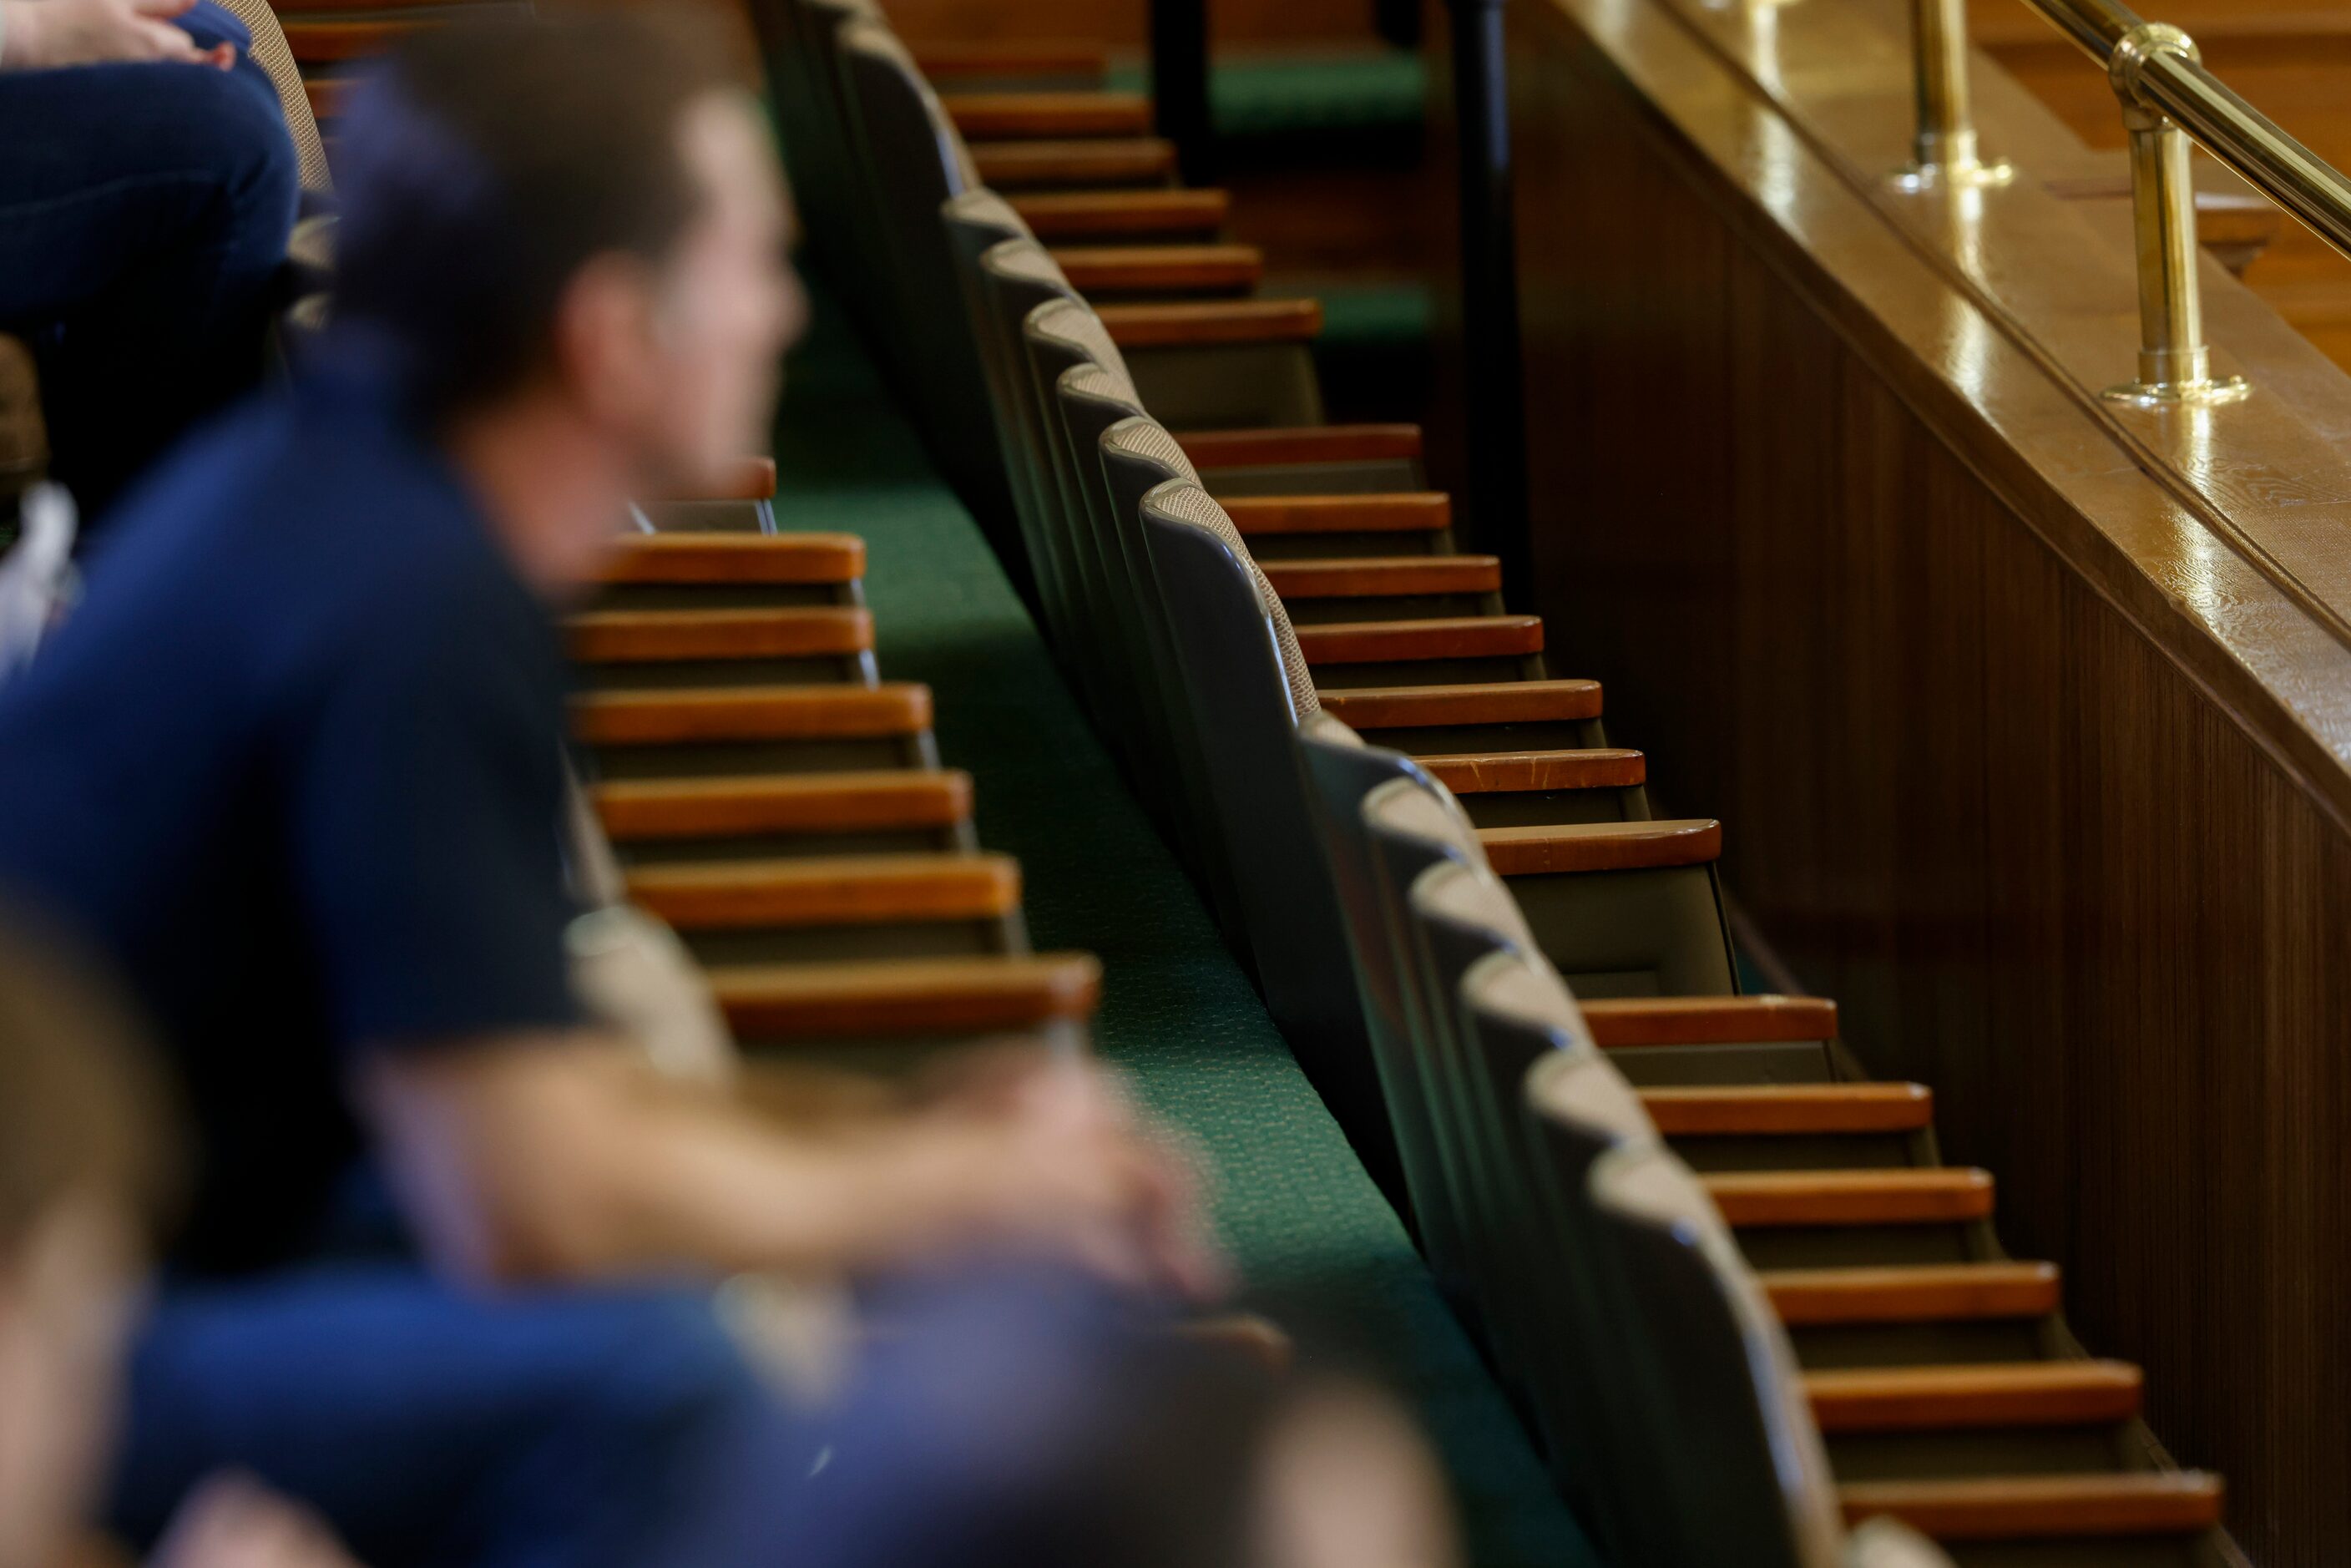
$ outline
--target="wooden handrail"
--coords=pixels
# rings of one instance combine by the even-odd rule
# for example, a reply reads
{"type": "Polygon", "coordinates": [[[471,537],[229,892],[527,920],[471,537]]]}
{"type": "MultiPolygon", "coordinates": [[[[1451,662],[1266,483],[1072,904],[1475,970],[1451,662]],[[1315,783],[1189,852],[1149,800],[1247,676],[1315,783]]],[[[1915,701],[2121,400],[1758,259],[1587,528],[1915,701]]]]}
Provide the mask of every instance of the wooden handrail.
{"type": "Polygon", "coordinates": [[[588,745],[660,745],[690,743],[881,738],[917,735],[932,724],[932,695],[926,685],[888,682],[873,687],[817,685],[729,688],[723,690],[590,693],[571,699],[571,725],[576,738],[588,745]]]}
{"type": "Polygon", "coordinates": [[[1739,1085],[1700,1088],[1667,1087],[1643,1091],[1643,1102],[1661,1134],[1671,1136],[1886,1134],[1918,1131],[1932,1124],[1934,1103],[1931,1091],[1923,1084],[1906,1082],[1851,1082],[1825,1084],[1739,1085]]]}
{"type": "Polygon", "coordinates": [[[1400,661],[1520,657],[1540,653],[1543,647],[1543,621],[1533,615],[1498,615],[1378,622],[1340,622],[1296,626],[1295,633],[1306,664],[1315,667],[1400,661]]]}
{"type": "Polygon", "coordinates": [[[1176,437],[1197,469],[1207,470],[1226,467],[1416,460],[1423,455],[1422,428],[1412,423],[1389,423],[1285,427],[1181,433],[1176,437]]]}
{"type": "Polygon", "coordinates": [[[1146,137],[1153,129],[1152,99],[1142,94],[1092,90],[950,93],[942,96],[941,104],[961,135],[973,142],[1018,139],[1045,140],[1111,136],[1146,137]]]}
{"type": "Polygon", "coordinates": [[[1719,857],[1721,834],[1719,821],[1698,819],[1563,825],[1481,828],[1478,837],[1493,871],[1503,877],[1683,867],[1710,863],[1719,857]]]}
{"type": "Polygon", "coordinates": [[[1422,768],[1458,794],[1471,794],[1638,787],[1646,781],[1646,758],[1641,752],[1613,747],[1422,756],[1416,759],[1422,768]]]}
{"type": "Polygon", "coordinates": [[[1070,284],[1082,293],[1245,293],[1259,284],[1263,273],[1263,252],[1255,246],[1223,244],[1054,248],[1050,255],[1070,284]]]}
{"type": "Polygon", "coordinates": [[[1577,678],[1520,682],[1471,683],[1420,687],[1355,688],[1318,693],[1322,707],[1328,713],[1357,729],[1410,728],[1446,726],[1589,720],[1601,716],[1603,693],[1599,683],[1577,678]]]}
{"type": "Polygon", "coordinates": [[[1828,998],[1764,995],[1735,998],[1611,998],[1581,1002],[1580,1009],[1595,1042],[1606,1050],[1664,1046],[1828,1040],[1837,1038],[1837,1005],[1828,998]]]}
{"type": "Polygon", "coordinates": [[[987,1034],[1087,1018],[1098,1004],[1101,966],[1090,954],[1058,953],[1028,956],[910,959],[799,965],[712,967],[705,975],[734,1033],[744,1038],[775,1040],[987,1034]]]}
{"type": "Polygon", "coordinates": [[[1461,555],[1301,559],[1259,563],[1270,584],[1282,600],[1480,594],[1499,591],[1499,559],[1489,555],[1461,555]]]}
{"type": "Polygon", "coordinates": [[[1164,347],[1232,346],[1310,342],[1322,332],[1323,319],[1321,302],[1311,299],[1250,299],[1243,300],[1102,305],[1097,312],[1115,345],[1125,350],[1164,347]]]}
{"type": "Polygon", "coordinates": [[[947,827],[968,819],[973,797],[971,776],[959,770],[909,769],[723,778],[611,781],[595,786],[590,795],[607,833],[616,841],[660,840],[764,833],[837,833],[947,827]]]}
{"type": "Polygon", "coordinates": [[[2198,1470],[1849,1483],[1839,1488],[1840,1506],[1850,1523],[1880,1515],[1890,1516],[1937,1540],[1947,1542],[2191,1534],[2213,1527],[2220,1521],[2224,1491],[2220,1477],[2198,1470]]]}
{"type": "Polygon", "coordinates": [[[970,156],[983,183],[995,187],[1096,185],[1163,181],[1176,171],[1174,144],[1157,137],[1097,141],[1071,140],[985,143],[970,148],[970,156]]]}
{"type": "Polygon", "coordinates": [[[630,663],[850,655],[872,649],[874,627],[870,611],[850,606],[797,606],[773,609],[634,610],[587,612],[566,617],[567,649],[573,659],[585,663],[630,663]]]}
{"type": "Polygon", "coordinates": [[[1993,1211],[1994,1184],[1990,1173],[1968,1166],[1855,1171],[1749,1172],[1711,1175],[1701,1178],[1727,1222],[1735,1227],[1761,1228],[1960,1222],[1986,1218],[1993,1211]]]}
{"type": "Polygon", "coordinates": [[[1222,228],[1229,210],[1229,193],[1218,188],[1168,189],[1153,190],[1045,193],[1007,197],[1014,210],[1040,241],[1130,238],[1150,235],[1209,235],[1222,228]]]}
{"type": "Polygon", "coordinates": [[[1802,1382],[1817,1424],[1827,1434],[1990,1427],[2038,1427],[2109,1424],[2128,1419],[2139,1412],[2143,1385],[2140,1368],[2126,1363],[2100,1360],[2057,1360],[2041,1362],[1832,1370],[1807,1373],[1802,1382]]]}
{"type": "Polygon", "coordinates": [[[629,897],[681,930],[987,919],[1008,914],[1019,904],[1019,862],[1006,855],[977,853],[847,856],[632,868],[626,876],[629,897]]]}
{"type": "Polygon", "coordinates": [[[771,535],[682,532],[626,535],[600,570],[599,580],[606,584],[708,584],[819,585],[854,582],[864,574],[866,551],[862,538],[846,532],[771,535]]]}
{"type": "Polygon", "coordinates": [[[1764,1270],[1757,1277],[1782,1322],[1788,1326],[2030,1319],[2055,1312],[2061,1305],[2061,1279],[2057,1266],[2045,1262],[1993,1262],[1967,1264],[1764,1270]]]}
{"type": "Polygon", "coordinates": [[[1280,535],[1369,533],[1435,533],[1450,528],[1452,520],[1451,499],[1445,492],[1426,491],[1355,495],[1235,497],[1222,502],[1228,515],[1244,538],[1280,535]]]}

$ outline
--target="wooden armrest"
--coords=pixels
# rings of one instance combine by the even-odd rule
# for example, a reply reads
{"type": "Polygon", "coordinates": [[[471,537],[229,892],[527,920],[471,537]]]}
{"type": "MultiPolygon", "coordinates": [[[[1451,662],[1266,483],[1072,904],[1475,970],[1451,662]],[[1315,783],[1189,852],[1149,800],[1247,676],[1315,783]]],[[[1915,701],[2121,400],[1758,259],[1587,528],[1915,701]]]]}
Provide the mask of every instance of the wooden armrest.
{"type": "Polygon", "coordinates": [[[1646,782],[1646,758],[1640,751],[1614,748],[1571,749],[1422,756],[1416,758],[1420,766],[1458,795],[1635,787],[1646,782]]]}
{"type": "Polygon", "coordinates": [[[846,856],[636,868],[627,874],[628,897],[681,930],[996,918],[1017,909],[1021,888],[1019,862],[998,853],[846,856]]]}
{"type": "Polygon", "coordinates": [[[1764,1228],[1962,1222],[1989,1217],[1993,1208],[1994,1183],[1990,1173],[1971,1166],[1847,1171],[1731,1173],[1701,1177],[1726,1222],[1740,1228],[1764,1228]]]}
{"type": "Polygon", "coordinates": [[[600,571],[599,580],[605,584],[839,584],[857,581],[865,569],[865,546],[858,536],[841,533],[740,535],[723,532],[625,535],[600,571]]]}
{"type": "Polygon", "coordinates": [[[1816,1421],[1823,1434],[1996,1427],[2037,1427],[2105,1425],[2129,1419],[2140,1410],[2144,1379],[2138,1366],[2107,1360],[2062,1360],[2022,1363],[1847,1369],[1807,1373],[1802,1381],[1816,1421]]]}
{"type": "Polygon", "coordinates": [[[1311,342],[1322,329],[1322,311],[1319,301],[1309,299],[1253,299],[1228,301],[1104,305],[1096,311],[1116,345],[1124,350],[1189,346],[1247,345],[1311,342]]]}
{"type": "Polygon", "coordinates": [[[616,841],[660,840],[766,833],[839,833],[947,827],[969,819],[973,795],[970,775],[959,770],[899,770],[606,782],[594,787],[590,796],[607,833],[616,841]]]}
{"type": "Polygon", "coordinates": [[[1478,837],[1493,870],[1503,877],[1683,867],[1710,863],[1719,857],[1721,831],[1719,822],[1712,820],[1667,820],[1641,821],[1546,826],[1480,828],[1478,837]]]}
{"type": "Polygon", "coordinates": [[[920,73],[933,83],[960,78],[1102,78],[1108,70],[1107,56],[1100,46],[1078,41],[1045,40],[1015,40],[1001,42],[939,42],[909,47],[920,73]]]}
{"type": "Polygon", "coordinates": [[[1176,161],[1173,143],[1159,138],[1072,140],[982,143],[968,150],[982,183],[996,187],[1110,185],[1163,181],[1174,173],[1176,161]]]}
{"type": "Polygon", "coordinates": [[[1366,598],[1479,594],[1499,591],[1500,586],[1499,558],[1483,555],[1301,559],[1259,563],[1269,583],[1283,601],[1335,598],[1366,598]]]}
{"type": "Polygon", "coordinates": [[[1062,139],[1113,136],[1147,137],[1153,131],[1153,103],[1146,95],[1101,91],[1034,91],[946,94],[941,104],[959,132],[970,141],[1019,139],[1062,139]]]}
{"type": "Polygon", "coordinates": [[[743,501],[772,500],[778,490],[778,468],[773,458],[766,456],[747,457],[705,488],[684,490],[659,497],[664,502],[743,501]]]}
{"type": "Polygon", "coordinates": [[[1593,1040],[1604,1050],[1660,1046],[1829,1040],[1837,1038],[1837,1005],[1828,998],[1777,996],[1613,998],[1582,1002],[1579,1007],[1593,1040]]]}
{"type": "Polygon", "coordinates": [[[1318,694],[1322,709],[1358,730],[1467,725],[1574,721],[1598,718],[1602,710],[1602,688],[1596,681],[1562,679],[1410,687],[1359,688],[1318,694]]]}
{"type": "Polygon", "coordinates": [[[1223,226],[1229,211],[1229,193],[1217,188],[1032,193],[1008,198],[1015,212],[1040,241],[1214,234],[1223,226]]]}
{"type": "Polygon", "coordinates": [[[2107,1536],[2168,1536],[2198,1533],[2219,1524],[2225,1493],[2220,1478],[2202,1471],[2158,1471],[1850,1483],[1839,1487],[1840,1508],[1850,1523],[1886,1514],[1938,1541],[2042,1540],[2107,1536]]]}
{"type": "Polygon", "coordinates": [[[1182,433],[1176,437],[1196,469],[1207,470],[1228,467],[1416,460],[1423,455],[1422,431],[1416,423],[1309,426],[1182,433]]]}
{"type": "Polygon", "coordinates": [[[1294,629],[1302,655],[1310,667],[1416,660],[1521,657],[1541,653],[1545,643],[1541,617],[1530,615],[1496,615],[1299,625],[1294,629]]]}
{"type": "Polygon", "coordinates": [[[571,699],[571,723],[576,738],[588,745],[669,745],[691,743],[876,738],[915,736],[930,727],[934,704],[929,687],[918,684],[887,683],[874,687],[814,685],[729,688],[722,691],[592,692],[571,699]]]}
{"type": "Polygon", "coordinates": [[[1788,1326],[2032,1319],[2054,1313],[2061,1306],[2060,1271],[2048,1262],[1994,1262],[1964,1264],[1764,1270],[1757,1276],[1782,1322],[1788,1326]]]}
{"type": "Polygon", "coordinates": [[[1428,491],[1326,496],[1274,496],[1233,497],[1221,503],[1236,528],[1245,538],[1281,535],[1361,533],[1372,532],[1435,533],[1451,528],[1451,498],[1445,492],[1428,491]]]}
{"type": "Polygon", "coordinates": [[[790,1040],[987,1034],[1087,1019],[1099,1000],[1102,967],[1090,954],[1058,953],[1040,956],[890,960],[799,965],[713,967],[705,974],[734,1033],[746,1039],[790,1040]]]}
{"type": "Polygon", "coordinates": [[[429,8],[393,19],[370,20],[287,20],[282,25],[291,52],[299,66],[335,64],[384,53],[403,35],[418,27],[444,25],[447,18],[436,17],[429,8]]]}
{"type": "Polygon", "coordinates": [[[1850,1083],[1668,1088],[1642,1091],[1643,1103],[1661,1134],[1669,1136],[1850,1134],[1916,1132],[1931,1125],[1934,1103],[1931,1091],[1923,1084],[1906,1082],[1854,1082],[1850,1083]]]}
{"type": "Polygon", "coordinates": [[[773,609],[609,611],[575,613],[565,620],[566,638],[570,657],[583,663],[626,663],[850,655],[872,648],[873,628],[870,612],[861,607],[810,606],[773,609]]]}
{"type": "Polygon", "coordinates": [[[1243,293],[1256,287],[1263,273],[1263,254],[1256,246],[1207,244],[1177,246],[1055,248],[1050,254],[1070,284],[1082,293],[1243,293]]]}

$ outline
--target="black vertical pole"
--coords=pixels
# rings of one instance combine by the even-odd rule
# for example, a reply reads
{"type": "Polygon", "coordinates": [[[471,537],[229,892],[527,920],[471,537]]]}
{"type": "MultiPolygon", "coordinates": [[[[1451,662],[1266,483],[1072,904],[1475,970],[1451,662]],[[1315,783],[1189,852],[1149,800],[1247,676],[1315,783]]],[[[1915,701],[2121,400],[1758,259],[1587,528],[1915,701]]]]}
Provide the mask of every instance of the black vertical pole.
{"type": "Polygon", "coordinates": [[[1483,550],[1499,557],[1507,601],[1520,611],[1533,609],[1523,383],[1517,284],[1511,160],[1505,54],[1504,0],[1447,0],[1451,22],[1454,92],[1459,157],[1460,280],[1466,381],[1468,532],[1483,550]]]}
{"type": "Polygon", "coordinates": [[[1214,133],[1209,98],[1208,0],[1150,0],[1151,67],[1156,131],[1176,146],[1181,173],[1186,184],[1199,185],[1214,180],[1214,133]]]}

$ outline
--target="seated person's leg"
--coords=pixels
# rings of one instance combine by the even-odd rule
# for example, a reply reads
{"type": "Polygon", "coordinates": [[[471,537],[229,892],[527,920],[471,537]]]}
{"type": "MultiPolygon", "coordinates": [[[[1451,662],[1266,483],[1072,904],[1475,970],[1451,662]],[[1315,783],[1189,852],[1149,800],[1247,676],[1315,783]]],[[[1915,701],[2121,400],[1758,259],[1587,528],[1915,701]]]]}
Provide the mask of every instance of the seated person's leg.
{"type": "Polygon", "coordinates": [[[231,69],[172,62],[101,64],[0,73],[0,329],[27,339],[39,355],[55,476],[72,487],[91,517],[185,428],[252,384],[261,369],[265,316],[298,202],[298,163],[267,74],[243,53],[244,27],[208,0],[179,21],[199,44],[235,43],[240,54],[231,69]]]}
{"type": "Polygon", "coordinates": [[[207,1473],[234,1466],[318,1510],[369,1568],[530,1564],[532,1568],[624,1568],[662,1559],[658,1546],[724,1478],[760,1477],[778,1498],[808,1472],[813,1446],[751,1369],[721,1323],[709,1292],[654,1288],[490,1294],[450,1290],[410,1268],[334,1269],[261,1281],[167,1291],[141,1336],[131,1364],[129,1428],[112,1509],[115,1525],[141,1544],[153,1540],[183,1494],[207,1473]]]}

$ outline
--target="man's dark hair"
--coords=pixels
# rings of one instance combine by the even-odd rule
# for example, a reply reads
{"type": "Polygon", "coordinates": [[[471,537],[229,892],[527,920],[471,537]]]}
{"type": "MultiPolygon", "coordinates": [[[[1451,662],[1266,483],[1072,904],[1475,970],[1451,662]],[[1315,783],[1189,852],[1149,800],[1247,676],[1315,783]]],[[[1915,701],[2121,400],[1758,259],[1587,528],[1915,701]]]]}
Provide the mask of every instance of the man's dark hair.
{"type": "Polygon", "coordinates": [[[437,418],[509,392],[544,361],[560,295],[582,265],[600,254],[620,251],[659,261],[695,218],[700,194],[680,158],[677,133],[684,109],[705,94],[736,84],[724,52],[701,17],[619,10],[583,12],[548,21],[508,19],[421,29],[357,93],[341,130],[336,314],[387,350],[415,407],[437,418]]]}

